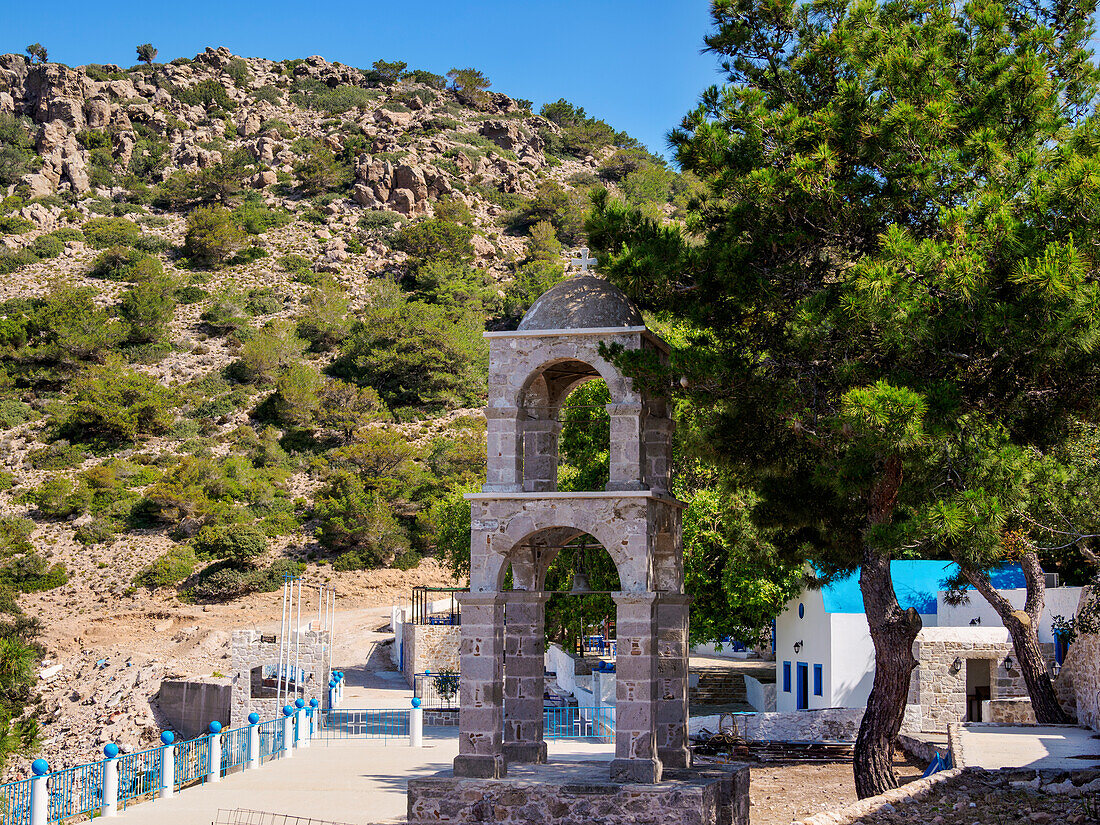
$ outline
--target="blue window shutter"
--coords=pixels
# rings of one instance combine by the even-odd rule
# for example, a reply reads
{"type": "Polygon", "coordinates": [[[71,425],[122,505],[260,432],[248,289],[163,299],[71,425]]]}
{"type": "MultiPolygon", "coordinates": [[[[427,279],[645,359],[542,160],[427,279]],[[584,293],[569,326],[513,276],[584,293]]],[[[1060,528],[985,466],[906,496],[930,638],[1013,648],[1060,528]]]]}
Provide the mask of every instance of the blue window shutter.
{"type": "Polygon", "coordinates": [[[783,692],[790,693],[791,691],[791,664],[788,660],[783,663],[783,692]]]}
{"type": "Polygon", "coordinates": [[[823,666],[820,664],[814,664],[814,695],[818,696],[822,696],[823,692],[823,666]]]}

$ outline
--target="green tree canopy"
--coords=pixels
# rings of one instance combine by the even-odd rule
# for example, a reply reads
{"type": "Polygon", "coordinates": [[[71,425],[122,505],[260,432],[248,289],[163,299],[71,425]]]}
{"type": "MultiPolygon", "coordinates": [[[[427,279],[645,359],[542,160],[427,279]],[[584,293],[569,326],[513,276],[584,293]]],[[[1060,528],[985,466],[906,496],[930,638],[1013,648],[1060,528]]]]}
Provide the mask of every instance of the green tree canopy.
{"type": "MultiPolygon", "coordinates": [[[[695,402],[713,409],[706,447],[713,459],[750,475],[760,498],[756,521],[776,526],[830,570],[861,568],[861,587],[877,655],[874,687],[856,747],[856,788],[863,797],[897,784],[890,761],[914,662],[910,651],[920,620],[899,608],[889,574],[889,559],[905,553],[935,551],[935,511],[978,493],[976,477],[953,472],[952,445],[993,428],[1006,446],[1043,451],[1060,441],[1070,420],[1097,418],[1100,304],[1093,257],[1100,137],[1094,110],[1099,75],[1088,51],[1093,4],[1074,7],[984,0],[959,7],[940,2],[874,2],[717,0],[708,48],[721,56],[729,83],[709,90],[670,138],[681,166],[699,176],[708,189],[685,226],[664,226],[604,197],[588,229],[613,279],[647,307],[684,319],[695,330],[675,360],[695,402]]],[[[993,511],[977,506],[970,515],[995,527],[993,511]]],[[[633,358],[630,369],[645,374],[647,366],[633,358]]]]}

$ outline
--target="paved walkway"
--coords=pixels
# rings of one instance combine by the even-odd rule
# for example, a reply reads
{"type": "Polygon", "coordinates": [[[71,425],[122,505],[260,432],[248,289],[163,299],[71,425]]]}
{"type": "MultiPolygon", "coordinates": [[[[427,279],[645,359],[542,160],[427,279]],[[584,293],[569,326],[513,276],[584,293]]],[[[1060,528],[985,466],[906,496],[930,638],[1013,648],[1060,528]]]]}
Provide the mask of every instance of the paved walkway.
{"type": "Polygon", "coordinates": [[[1100,742],[1093,738],[1093,730],[1074,726],[1005,726],[976,724],[961,726],[955,744],[957,767],[979,767],[988,769],[1011,768],[1025,768],[1039,770],[1078,770],[1100,767],[1100,742]],[[1082,756],[1091,756],[1095,758],[1078,758],[1082,756]]]}
{"type": "MultiPolygon", "coordinates": [[[[406,740],[393,740],[386,744],[364,740],[342,740],[327,744],[317,742],[287,758],[268,763],[258,769],[233,774],[216,783],[185,789],[169,799],[143,802],[119,814],[119,825],[206,825],[215,821],[219,809],[240,808],[300,816],[353,825],[402,822],[406,813],[407,779],[449,769],[457,752],[457,731],[432,728],[422,750],[409,747],[406,740]]],[[[550,742],[548,751],[553,762],[612,757],[613,745],[581,742],[550,742]]]]}

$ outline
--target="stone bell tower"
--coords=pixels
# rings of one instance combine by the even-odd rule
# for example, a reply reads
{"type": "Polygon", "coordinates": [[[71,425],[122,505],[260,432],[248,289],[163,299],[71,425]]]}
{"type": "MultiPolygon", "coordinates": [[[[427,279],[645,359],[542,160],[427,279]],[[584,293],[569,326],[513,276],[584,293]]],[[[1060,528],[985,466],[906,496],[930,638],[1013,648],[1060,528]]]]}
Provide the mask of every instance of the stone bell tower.
{"type": "Polygon", "coordinates": [[[560,547],[586,533],[598,540],[614,560],[621,587],[615,594],[617,643],[614,758],[610,765],[610,780],[623,783],[657,783],[664,768],[690,767],[687,733],[687,643],[689,598],[684,595],[680,502],[668,493],[673,420],[668,393],[642,391],[602,354],[604,345],[648,352],[658,363],[667,364],[668,345],[647,329],[639,311],[622,292],[598,276],[584,271],[542,294],[514,332],[485,333],[490,345],[487,480],[481,492],[467,496],[472,506],[470,593],[462,596],[459,756],[454,761],[454,776],[491,779],[504,777],[509,763],[547,761],[543,732],[545,576],[560,547]],[[556,487],[561,406],[574,387],[600,377],[610,390],[610,478],[604,490],[560,493],[556,487]],[[502,590],[507,570],[512,569],[513,590],[502,590]]]}

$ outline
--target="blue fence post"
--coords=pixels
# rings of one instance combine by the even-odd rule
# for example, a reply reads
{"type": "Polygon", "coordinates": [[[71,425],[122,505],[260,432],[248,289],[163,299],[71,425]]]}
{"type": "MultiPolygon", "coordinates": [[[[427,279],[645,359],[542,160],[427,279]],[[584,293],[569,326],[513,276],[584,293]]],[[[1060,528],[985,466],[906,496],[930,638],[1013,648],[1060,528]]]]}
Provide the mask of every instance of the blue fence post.
{"type": "Polygon", "coordinates": [[[210,722],[209,727],[209,753],[208,776],[209,781],[214,782],[220,781],[221,775],[222,749],[221,723],[215,720],[210,722]]]}
{"type": "Polygon", "coordinates": [[[295,747],[309,747],[309,737],[308,732],[305,728],[306,721],[305,700],[300,697],[294,701],[295,709],[295,747]]]}
{"type": "Polygon", "coordinates": [[[47,784],[49,771],[49,765],[45,759],[39,758],[33,761],[31,767],[34,774],[31,782],[30,807],[30,825],[47,825],[49,792],[47,784]]]}
{"type": "Polygon", "coordinates": [[[284,758],[291,758],[293,754],[294,736],[294,727],[293,720],[294,710],[291,705],[287,704],[283,709],[284,718],[283,721],[283,730],[284,758]]]}
{"type": "Polygon", "coordinates": [[[102,796],[101,805],[101,815],[105,817],[112,817],[117,815],[118,794],[118,763],[119,747],[113,743],[109,743],[103,748],[106,759],[103,764],[102,796]]]}
{"type": "Polygon", "coordinates": [[[158,792],[159,798],[168,798],[174,795],[174,769],[175,765],[174,750],[174,734],[169,731],[163,731],[160,738],[163,744],[160,784],[158,792]]]}
{"type": "Polygon", "coordinates": [[[258,714],[254,712],[249,714],[248,718],[249,728],[247,769],[252,769],[260,767],[260,739],[258,723],[260,718],[258,714]]]}
{"type": "Polygon", "coordinates": [[[309,703],[310,738],[315,738],[319,736],[320,732],[320,708],[318,699],[312,698],[309,703]]]}

